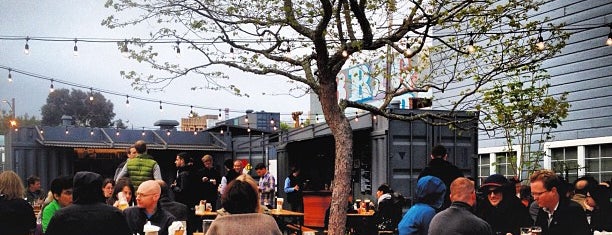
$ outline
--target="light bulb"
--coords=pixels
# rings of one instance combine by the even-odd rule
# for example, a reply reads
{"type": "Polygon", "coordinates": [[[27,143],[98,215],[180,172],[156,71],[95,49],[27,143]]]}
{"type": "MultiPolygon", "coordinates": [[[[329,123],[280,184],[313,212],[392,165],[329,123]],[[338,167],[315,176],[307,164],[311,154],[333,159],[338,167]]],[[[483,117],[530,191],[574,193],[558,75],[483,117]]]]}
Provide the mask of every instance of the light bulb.
{"type": "Polygon", "coordinates": [[[612,29],[611,27],[611,32],[609,33],[608,38],[606,41],[606,45],[611,46],[612,46],[612,29]]]}
{"type": "Polygon", "coordinates": [[[54,89],[53,80],[51,80],[50,89],[49,87],[49,92],[54,92],[54,89]]]}
{"type": "Polygon", "coordinates": [[[467,49],[470,54],[475,52],[474,42],[473,39],[470,39],[469,45],[468,45],[467,49]]]}
{"type": "Polygon", "coordinates": [[[128,108],[130,104],[129,99],[129,95],[126,95],[126,102],[125,103],[128,108]]]}
{"type": "Polygon", "coordinates": [[[92,87],[91,89],[90,87],[90,95],[89,100],[92,101],[94,100],[93,91],[92,87]]]}
{"type": "Polygon", "coordinates": [[[167,130],[166,135],[168,136],[172,135],[171,134],[170,130],[167,130]]]}
{"type": "Polygon", "coordinates": [[[540,50],[544,50],[545,48],[545,44],[542,37],[540,35],[538,38],[538,42],[536,44],[537,49],[540,50]]]}
{"type": "Polygon", "coordinates": [[[342,51],[342,56],[344,57],[348,57],[348,52],[345,50],[342,51]]]}
{"type": "Polygon", "coordinates": [[[26,37],[26,43],[24,47],[24,53],[27,55],[31,54],[30,53],[30,48],[28,43],[29,39],[29,37],[26,37]]]}
{"type": "Polygon", "coordinates": [[[74,40],[75,44],[73,48],[73,56],[78,56],[79,54],[77,44],[77,39],[74,40]]]}
{"type": "Polygon", "coordinates": [[[94,134],[94,130],[92,129],[90,129],[90,135],[93,136],[94,134]]]}
{"type": "Polygon", "coordinates": [[[10,68],[8,71],[8,82],[12,82],[13,81],[12,77],[11,70],[10,68]]]}
{"type": "Polygon", "coordinates": [[[196,129],[193,133],[195,135],[197,135],[198,134],[196,129]]]}
{"type": "Polygon", "coordinates": [[[221,129],[220,132],[220,134],[224,135],[222,134],[224,134],[224,130],[221,129]]]}
{"type": "Polygon", "coordinates": [[[163,112],[162,101],[159,101],[159,105],[160,103],[159,108],[160,112],[163,112]]]}

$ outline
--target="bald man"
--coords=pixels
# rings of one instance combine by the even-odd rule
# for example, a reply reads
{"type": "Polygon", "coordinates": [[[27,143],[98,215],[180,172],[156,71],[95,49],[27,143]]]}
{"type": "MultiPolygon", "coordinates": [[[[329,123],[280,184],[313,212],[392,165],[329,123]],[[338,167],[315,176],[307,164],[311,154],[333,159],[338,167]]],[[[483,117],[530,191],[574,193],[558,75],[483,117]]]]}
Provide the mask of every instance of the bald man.
{"type": "Polygon", "coordinates": [[[160,227],[158,234],[161,235],[168,235],[168,227],[176,220],[174,216],[160,207],[158,203],[161,196],[161,186],[154,180],[149,180],[140,184],[136,192],[136,198],[137,206],[128,208],[123,211],[131,231],[134,233],[144,234],[143,228],[147,221],[151,221],[151,224],[160,227]]]}
{"type": "Polygon", "coordinates": [[[451,182],[450,189],[450,194],[451,206],[433,217],[428,230],[430,235],[457,235],[462,234],[469,235],[492,235],[493,233],[489,224],[472,213],[472,209],[476,203],[476,198],[474,182],[464,177],[460,177],[451,182]]]}

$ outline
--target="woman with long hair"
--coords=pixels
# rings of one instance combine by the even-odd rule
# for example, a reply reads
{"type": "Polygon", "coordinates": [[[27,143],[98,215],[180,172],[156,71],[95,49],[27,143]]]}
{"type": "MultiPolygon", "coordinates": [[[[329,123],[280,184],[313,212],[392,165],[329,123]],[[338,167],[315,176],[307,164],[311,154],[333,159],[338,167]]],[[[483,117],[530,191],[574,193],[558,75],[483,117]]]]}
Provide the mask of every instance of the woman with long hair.
{"type": "Polygon", "coordinates": [[[14,171],[5,171],[0,174],[0,234],[4,234],[25,235],[30,233],[30,230],[36,229],[36,220],[32,206],[24,199],[25,195],[25,188],[19,176],[14,171]]]}
{"type": "Polygon", "coordinates": [[[262,208],[260,208],[258,187],[253,178],[246,174],[242,174],[228,184],[222,197],[222,206],[225,213],[222,215],[220,214],[212,223],[206,235],[226,235],[243,234],[248,228],[249,234],[268,235],[280,235],[282,234],[275,220],[269,215],[261,213],[262,208]]]}

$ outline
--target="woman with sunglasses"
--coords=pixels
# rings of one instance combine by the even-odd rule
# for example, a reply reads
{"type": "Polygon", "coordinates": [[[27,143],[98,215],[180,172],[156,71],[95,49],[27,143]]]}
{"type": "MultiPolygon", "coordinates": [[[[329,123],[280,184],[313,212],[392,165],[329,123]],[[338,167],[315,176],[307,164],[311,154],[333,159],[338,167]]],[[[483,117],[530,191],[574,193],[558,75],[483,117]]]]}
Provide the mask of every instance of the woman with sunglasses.
{"type": "Polygon", "coordinates": [[[526,207],[522,206],[520,199],[515,194],[515,188],[503,175],[495,174],[486,178],[483,185],[480,188],[483,198],[477,203],[476,214],[478,216],[490,224],[495,234],[512,234],[516,235],[520,234],[519,227],[524,227],[531,226],[533,223],[526,207]]]}

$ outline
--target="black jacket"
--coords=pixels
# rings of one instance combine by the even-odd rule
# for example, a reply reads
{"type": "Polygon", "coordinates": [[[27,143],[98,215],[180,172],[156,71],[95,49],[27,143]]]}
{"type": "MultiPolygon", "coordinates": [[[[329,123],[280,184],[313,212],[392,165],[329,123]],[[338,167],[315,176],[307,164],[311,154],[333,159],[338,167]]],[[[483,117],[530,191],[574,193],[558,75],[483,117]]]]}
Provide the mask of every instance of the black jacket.
{"type": "Polygon", "coordinates": [[[171,189],[174,194],[175,201],[176,201],[188,206],[193,206],[196,204],[197,198],[196,200],[195,185],[193,179],[193,175],[190,170],[191,168],[186,166],[178,170],[178,175],[174,182],[176,183],[171,186],[171,189]]]}
{"type": "Polygon", "coordinates": [[[392,197],[384,199],[378,204],[378,209],[374,215],[375,223],[378,230],[392,231],[396,229],[402,217],[402,206],[399,200],[393,196],[392,197]]]}
{"type": "Polygon", "coordinates": [[[444,203],[439,211],[443,210],[449,207],[451,203],[449,195],[450,195],[450,184],[456,179],[464,176],[461,170],[449,162],[441,158],[433,158],[429,163],[427,167],[419,174],[418,179],[424,176],[434,176],[439,178],[443,181],[446,186],[446,193],[444,203]]]}
{"type": "MultiPolygon", "coordinates": [[[[221,178],[220,174],[216,169],[203,167],[202,169],[198,170],[197,175],[194,179],[198,186],[197,193],[199,196],[198,200],[205,200],[213,205],[213,208],[216,208],[216,203],[218,192],[217,190],[219,185],[221,182],[221,178]],[[206,182],[201,181],[203,177],[206,177],[210,180],[206,182]],[[212,179],[216,179],[216,185],[209,181],[212,179]]],[[[232,169],[231,172],[235,172],[232,169]]],[[[229,178],[228,181],[229,184],[229,178]]],[[[194,205],[189,205],[192,206],[194,205]]]]}
{"type": "Polygon", "coordinates": [[[503,200],[496,206],[492,206],[487,198],[477,203],[476,215],[490,224],[494,233],[506,234],[509,233],[516,235],[520,234],[519,227],[530,227],[533,223],[527,207],[525,207],[515,195],[509,195],[503,194],[503,200]]]}
{"type": "Polygon", "coordinates": [[[160,227],[158,234],[161,235],[168,235],[168,227],[176,220],[174,216],[170,213],[160,208],[158,203],[158,207],[154,214],[148,220],[144,208],[132,207],[125,209],[123,212],[127,220],[131,233],[135,233],[144,234],[143,229],[147,221],[151,221],[151,224],[160,227]]]}
{"type": "Polygon", "coordinates": [[[548,214],[541,207],[539,210],[535,225],[542,227],[542,235],[584,235],[591,234],[584,209],[577,203],[568,199],[562,198],[558,206],[557,210],[553,212],[552,220],[549,226],[548,223],[548,214]]]}
{"type": "Polygon", "coordinates": [[[32,206],[27,203],[26,201],[21,198],[7,200],[4,195],[0,194],[0,234],[29,234],[30,229],[36,228],[36,220],[32,206]]]}
{"type": "Polygon", "coordinates": [[[91,172],[77,172],[74,178],[73,196],[74,200],[72,205],[61,209],[55,213],[50,222],[45,234],[48,235],[76,235],[87,234],[100,235],[111,234],[128,235],[132,234],[129,229],[126,221],[120,210],[114,207],[105,204],[103,194],[101,190],[102,186],[102,178],[99,174],[91,172]]]}

